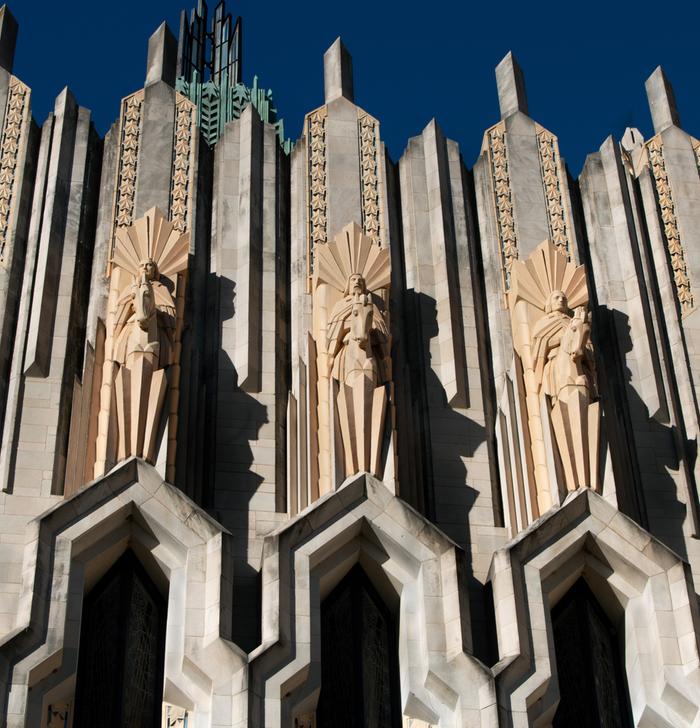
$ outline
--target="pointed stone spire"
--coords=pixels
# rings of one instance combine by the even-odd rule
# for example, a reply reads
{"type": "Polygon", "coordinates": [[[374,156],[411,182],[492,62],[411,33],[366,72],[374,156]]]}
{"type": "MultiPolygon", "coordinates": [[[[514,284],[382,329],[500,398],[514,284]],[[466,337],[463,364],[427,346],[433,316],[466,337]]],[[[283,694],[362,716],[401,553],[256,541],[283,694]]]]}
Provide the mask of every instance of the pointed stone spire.
{"type": "Polygon", "coordinates": [[[501,116],[503,120],[517,111],[528,114],[527,100],[523,73],[512,52],[508,52],[496,68],[496,78],[501,116]]]}
{"type": "Polygon", "coordinates": [[[12,71],[18,27],[17,22],[9,10],[5,3],[0,8],[0,67],[11,73],[12,71]]]}
{"type": "Polygon", "coordinates": [[[354,103],[353,79],[352,74],[352,58],[339,36],[324,54],[324,72],[325,104],[339,97],[344,97],[354,103]]]}
{"type": "Polygon", "coordinates": [[[166,22],[163,22],[149,39],[148,48],[147,73],[145,83],[146,87],[158,82],[163,81],[171,86],[175,86],[177,58],[177,43],[166,22]]]}
{"type": "Polygon", "coordinates": [[[680,120],[672,87],[661,66],[658,66],[645,83],[646,91],[655,133],[660,133],[671,126],[680,126],[680,120]]]}

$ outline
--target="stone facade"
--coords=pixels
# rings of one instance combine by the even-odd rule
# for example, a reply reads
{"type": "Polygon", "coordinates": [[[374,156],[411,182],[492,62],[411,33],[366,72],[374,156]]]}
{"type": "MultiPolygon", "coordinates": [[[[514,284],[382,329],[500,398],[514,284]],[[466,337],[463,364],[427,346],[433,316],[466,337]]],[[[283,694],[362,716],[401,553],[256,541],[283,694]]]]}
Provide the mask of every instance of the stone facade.
{"type": "Polygon", "coordinates": [[[334,665],[355,664],[364,705],[381,712],[352,724],[432,727],[557,726],[577,702],[606,725],[700,726],[700,514],[697,447],[700,425],[700,142],[682,130],[669,81],[659,67],[646,82],[655,135],[646,141],[635,128],[590,154],[577,181],[568,172],[555,135],[529,117],[522,71],[509,53],[495,70],[501,119],[484,133],[482,151],[471,169],[433,120],[394,163],[383,146],[380,121],[354,103],[351,57],[339,38],[324,55],[325,99],[307,114],[297,143],[286,142],[268,91],[242,84],[240,27],[218,6],[210,34],[204,2],[189,19],[183,14],[179,45],[165,24],[149,39],[145,86],[123,99],[119,117],[103,139],[67,88],[41,127],[31,117],[31,89],[11,74],[17,24],[6,6],[0,10],[0,699],[3,726],[122,725],[131,709],[169,726],[209,728],[346,725],[342,695],[330,694],[334,665]],[[121,637],[119,616],[96,598],[112,583],[129,584],[130,623],[162,626],[121,637]],[[108,700],[112,684],[127,690],[126,658],[144,683],[110,715],[95,715],[89,692],[108,700]],[[556,628],[568,594],[592,594],[579,639],[556,628]],[[597,686],[579,697],[561,688],[573,656],[597,686]],[[102,625],[104,645],[80,640],[87,623],[102,625]],[[109,680],[85,671],[87,656],[109,664],[109,680]],[[115,659],[109,635],[128,651],[115,659]]]}

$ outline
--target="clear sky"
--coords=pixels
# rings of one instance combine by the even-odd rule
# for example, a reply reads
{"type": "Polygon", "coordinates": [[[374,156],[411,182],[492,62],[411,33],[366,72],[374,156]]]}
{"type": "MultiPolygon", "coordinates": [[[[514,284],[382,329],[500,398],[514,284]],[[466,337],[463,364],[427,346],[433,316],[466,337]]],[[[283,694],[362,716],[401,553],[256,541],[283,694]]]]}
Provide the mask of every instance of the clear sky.
{"type": "MultiPolygon", "coordinates": [[[[289,137],[298,137],[305,112],[323,103],[322,54],[339,34],[353,56],[356,102],[381,120],[383,137],[394,160],[399,159],[409,137],[417,135],[434,116],[448,136],[459,142],[465,162],[471,168],[479,152],[483,131],[498,120],[494,67],[512,49],[526,75],[530,116],[559,136],[561,151],[576,176],[588,153],[596,150],[610,133],[619,138],[627,125],[637,126],[646,137],[652,132],[643,83],[658,64],[662,64],[674,87],[684,129],[700,137],[700,103],[697,47],[700,24],[700,2],[582,2],[453,2],[434,0],[422,3],[375,0],[286,2],[239,0],[226,3],[229,11],[243,16],[243,73],[248,83],[256,73],[262,86],[272,88],[289,137]]],[[[120,98],[144,85],[147,38],[164,19],[177,36],[180,8],[192,6],[181,0],[121,0],[117,2],[14,0],[8,4],[20,25],[14,72],[32,88],[35,119],[42,123],[61,89],[68,84],[80,104],[91,110],[99,134],[104,134],[118,114],[120,98]]]]}

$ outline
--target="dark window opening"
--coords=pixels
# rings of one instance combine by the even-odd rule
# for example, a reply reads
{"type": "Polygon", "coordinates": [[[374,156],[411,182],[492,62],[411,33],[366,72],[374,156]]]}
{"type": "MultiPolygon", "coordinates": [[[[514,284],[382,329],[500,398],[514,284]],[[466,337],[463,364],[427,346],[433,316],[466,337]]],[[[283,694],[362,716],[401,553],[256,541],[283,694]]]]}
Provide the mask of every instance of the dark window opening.
{"type": "Polygon", "coordinates": [[[360,566],[356,565],[323,602],[321,606],[321,669],[322,683],[317,712],[317,728],[401,728],[398,670],[397,629],[396,620],[360,566]]]}
{"type": "Polygon", "coordinates": [[[161,720],[166,601],[132,552],[128,550],[110,569],[85,598],[83,606],[76,688],[74,728],[92,728],[96,726],[120,728],[160,728],[161,720]]]}
{"type": "Polygon", "coordinates": [[[628,689],[622,658],[622,644],[616,631],[583,579],[579,580],[552,611],[552,620],[560,697],[559,705],[552,724],[554,728],[628,728],[631,724],[628,689]]]}

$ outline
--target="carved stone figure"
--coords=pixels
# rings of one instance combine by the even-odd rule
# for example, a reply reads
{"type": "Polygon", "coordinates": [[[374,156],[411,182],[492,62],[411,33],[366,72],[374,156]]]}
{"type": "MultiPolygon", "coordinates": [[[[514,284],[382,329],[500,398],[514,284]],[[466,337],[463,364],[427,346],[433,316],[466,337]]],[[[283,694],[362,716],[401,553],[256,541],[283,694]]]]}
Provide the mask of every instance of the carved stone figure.
{"type": "Polygon", "coordinates": [[[175,326],[175,304],[168,288],[161,282],[157,264],[150,257],[139,262],[139,267],[131,285],[119,300],[115,326],[116,345],[113,359],[124,366],[133,354],[151,355],[160,368],[170,365],[172,356],[172,344],[175,326]]]}
{"type": "Polygon", "coordinates": [[[509,296],[514,346],[522,364],[530,444],[539,512],[543,514],[552,504],[553,484],[547,462],[545,427],[551,425],[567,491],[583,487],[598,488],[599,408],[597,393],[594,352],[590,337],[591,325],[587,307],[588,298],[584,268],[568,261],[566,255],[549,241],[544,241],[527,260],[514,262],[509,296]],[[548,424],[542,422],[544,414],[550,419],[548,424]]]}
{"type": "Polygon", "coordinates": [[[390,356],[390,336],[382,291],[388,291],[390,276],[388,252],[368,237],[355,224],[346,228],[333,240],[317,247],[315,282],[316,287],[326,284],[335,291],[336,302],[332,306],[326,327],[326,365],[329,378],[333,384],[335,412],[341,433],[345,477],[365,470],[381,477],[381,455],[388,398],[387,385],[391,377],[390,356]]]}
{"type": "MultiPolygon", "coordinates": [[[[180,345],[185,279],[189,250],[189,233],[179,233],[157,208],[153,208],[131,226],[117,229],[112,261],[110,295],[101,398],[95,475],[101,475],[109,461],[116,462],[134,454],[155,463],[164,402],[170,385],[172,409],[169,428],[176,427],[180,345]],[[114,451],[109,450],[116,440],[114,451]]],[[[168,465],[174,463],[174,451],[169,446],[167,456],[168,465]]]]}
{"type": "Polygon", "coordinates": [[[387,348],[390,338],[383,312],[383,303],[378,297],[367,290],[365,282],[361,275],[353,273],[348,280],[344,298],[336,304],[332,312],[328,326],[327,348],[331,361],[331,372],[334,379],[351,386],[357,378],[368,379],[375,388],[386,381],[383,363],[389,355],[387,348]]]}
{"type": "Polygon", "coordinates": [[[590,339],[590,317],[582,305],[573,312],[569,309],[566,295],[563,291],[555,290],[550,294],[545,307],[545,315],[538,320],[532,332],[535,375],[545,394],[551,397],[555,404],[561,392],[568,386],[584,386],[592,397],[596,396],[594,351],[590,339]]]}

